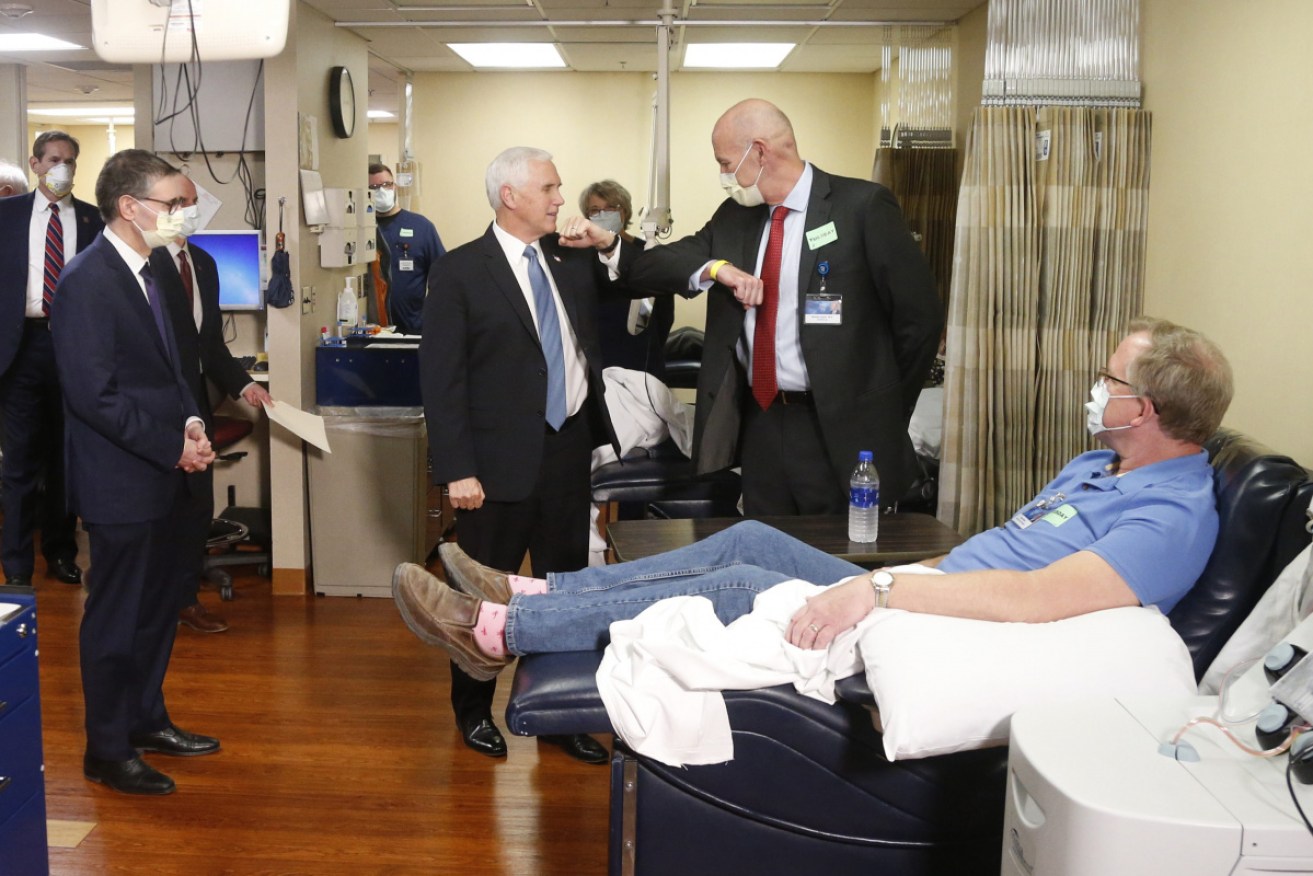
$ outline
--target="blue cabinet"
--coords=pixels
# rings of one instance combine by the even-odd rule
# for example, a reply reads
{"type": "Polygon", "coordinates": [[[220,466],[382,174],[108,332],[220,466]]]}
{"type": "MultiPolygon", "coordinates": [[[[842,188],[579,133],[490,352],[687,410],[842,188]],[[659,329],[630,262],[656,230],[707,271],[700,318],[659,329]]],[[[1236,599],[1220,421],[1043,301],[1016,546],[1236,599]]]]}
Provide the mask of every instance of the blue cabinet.
{"type": "Polygon", "coordinates": [[[38,677],[35,599],[31,588],[0,586],[0,868],[6,876],[38,876],[49,873],[44,787],[44,771],[38,677]]]}

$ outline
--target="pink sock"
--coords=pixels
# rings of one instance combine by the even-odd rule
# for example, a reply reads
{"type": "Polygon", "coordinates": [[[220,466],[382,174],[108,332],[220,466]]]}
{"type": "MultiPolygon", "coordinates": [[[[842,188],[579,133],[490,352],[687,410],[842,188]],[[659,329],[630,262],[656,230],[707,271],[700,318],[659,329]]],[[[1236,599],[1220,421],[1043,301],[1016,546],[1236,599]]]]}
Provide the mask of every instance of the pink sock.
{"type": "Polygon", "coordinates": [[[542,595],[547,593],[547,580],[514,575],[508,575],[508,583],[513,593],[524,595],[542,595]]]}
{"type": "Polygon", "coordinates": [[[479,649],[489,656],[502,657],[506,655],[505,637],[506,615],[506,606],[484,601],[480,606],[478,617],[473,631],[475,643],[479,649]]]}

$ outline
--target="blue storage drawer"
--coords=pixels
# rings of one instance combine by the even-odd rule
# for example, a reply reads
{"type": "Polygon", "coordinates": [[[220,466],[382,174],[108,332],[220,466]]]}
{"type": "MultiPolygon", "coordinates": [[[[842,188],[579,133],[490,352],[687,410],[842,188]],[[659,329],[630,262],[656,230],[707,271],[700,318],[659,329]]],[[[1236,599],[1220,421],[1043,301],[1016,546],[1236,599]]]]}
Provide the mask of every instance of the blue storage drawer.
{"type": "Polygon", "coordinates": [[[32,798],[6,821],[0,822],[0,872],[8,876],[49,876],[48,849],[46,838],[46,811],[44,795],[38,794],[32,798]]]}
{"type": "Polygon", "coordinates": [[[0,739],[5,743],[0,748],[0,824],[9,818],[34,796],[44,797],[40,717],[38,702],[29,700],[0,721],[0,739]]]}

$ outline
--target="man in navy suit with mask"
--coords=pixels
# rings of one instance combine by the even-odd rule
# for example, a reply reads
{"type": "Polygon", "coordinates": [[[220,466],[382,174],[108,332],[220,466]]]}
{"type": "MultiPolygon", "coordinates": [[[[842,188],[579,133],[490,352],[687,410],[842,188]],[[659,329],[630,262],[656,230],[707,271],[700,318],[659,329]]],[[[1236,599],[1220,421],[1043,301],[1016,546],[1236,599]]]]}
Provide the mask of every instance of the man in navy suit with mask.
{"type": "Polygon", "coordinates": [[[51,327],[60,379],[65,388],[67,472],[71,508],[83,519],[94,559],[79,637],[87,742],[83,765],[86,778],[126,794],[164,795],[175,790],[174,781],[142,760],[142,751],[180,757],[206,755],[219,751],[219,740],[178,729],[166,709],[162,689],[176,631],[179,597],[176,582],[192,559],[184,532],[191,489],[186,474],[203,471],[215,458],[192,392],[182,374],[180,354],[164,295],[148,262],[152,249],[167,245],[180,231],[185,191],[179,171],[150,152],[130,148],[111,156],[96,183],[96,197],[106,228],[63,272],[52,307],[51,327]]]}
{"type": "Polygon", "coordinates": [[[78,140],[56,129],[37,136],[29,164],[39,183],[35,192],[0,200],[0,238],[7,242],[0,250],[0,411],[3,415],[3,527],[0,531],[0,560],[8,583],[31,585],[34,572],[34,531],[40,528],[42,552],[51,576],[68,584],[81,584],[81,571],[76,562],[75,517],[66,510],[62,453],[63,405],[50,334],[49,307],[64,264],[89,245],[104,225],[95,207],[71,196],[79,149],[78,140]]]}

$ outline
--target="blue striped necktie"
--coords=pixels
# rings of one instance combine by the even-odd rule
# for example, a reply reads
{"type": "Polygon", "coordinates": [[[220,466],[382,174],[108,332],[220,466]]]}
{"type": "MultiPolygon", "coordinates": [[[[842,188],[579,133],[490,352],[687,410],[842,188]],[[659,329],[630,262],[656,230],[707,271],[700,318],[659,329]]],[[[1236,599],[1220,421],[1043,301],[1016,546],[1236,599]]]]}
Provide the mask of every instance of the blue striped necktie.
{"type": "Polygon", "coordinates": [[[561,332],[555,303],[547,277],[539,261],[536,250],[531,246],[526,246],[525,255],[529,262],[528,273],[538,319],[540,340],[548,371],[546,422],[554,428],[559,430],[566,419],[566,399],[565,366],[561,332]]]}

